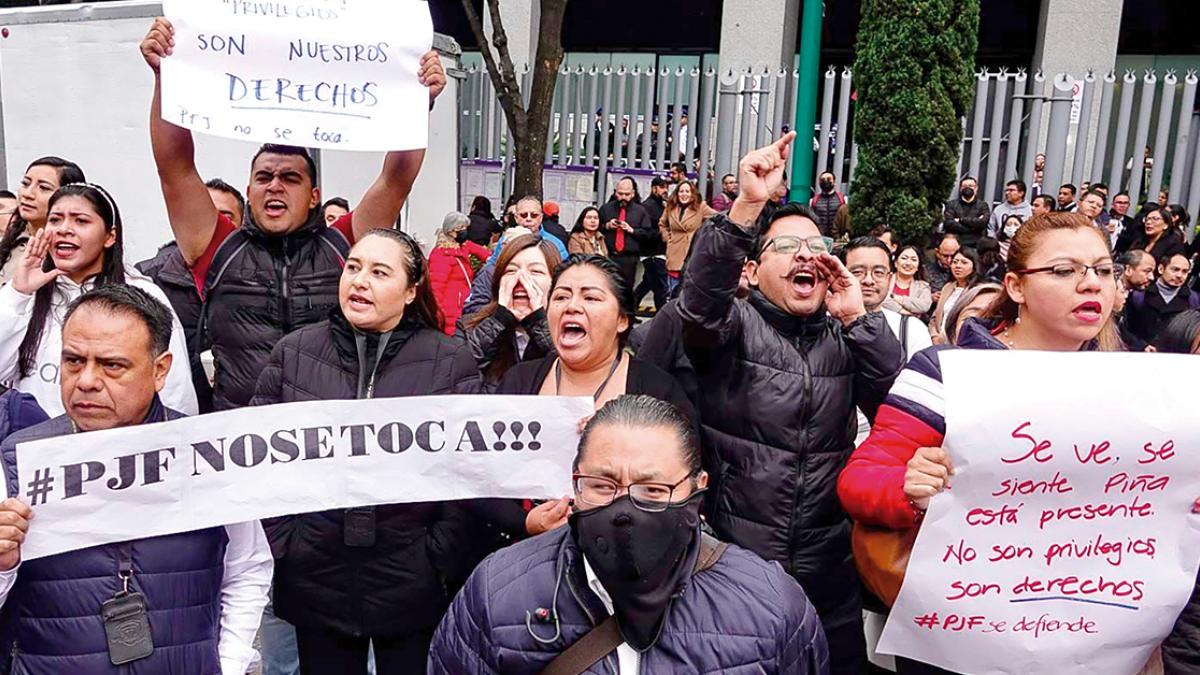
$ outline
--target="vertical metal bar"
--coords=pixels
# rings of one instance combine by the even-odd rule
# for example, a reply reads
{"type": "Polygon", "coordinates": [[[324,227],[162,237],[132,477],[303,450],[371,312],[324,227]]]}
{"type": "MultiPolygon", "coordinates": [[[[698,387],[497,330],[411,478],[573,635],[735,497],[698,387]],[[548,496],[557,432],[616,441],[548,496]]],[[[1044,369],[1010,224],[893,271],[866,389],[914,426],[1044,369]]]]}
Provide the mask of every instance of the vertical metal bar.
{"type": "MultiPolygon", "coordinates": [[[[1104,76],[1103,80],[1099,120],[1096,130],[1096,142],[1093,150],[1090,177],[1095,180],[1103,180],[1103,173],[1107,151],[1111,120],[1114,86],[1116,79],[1115,74],[1111,71],[1104,76]]],[[[1120,190],[1118,186],[1114,185],[1109,187],[1114,194],[1120,190]]]]}
{"type": "Polygon", "coordinates": [[[588,91],[590,87],[589,79],[584,68],[581,64],[576,70],[576,101],[573,134],[575,140],[572,152],[572,164],[589,165],[588,156],[585,150],[586,140],[589,133],[589,125],[591,118],[591,113],[588,107],[588,91]]]}
{"type": "Polygon", "coordinates": [[[652,65],[647,68],[643,77],[644,81],[641,85],[645,91],[645,97],[643,105],[643,118],[642,139],[640,157],[640,165],[642,169],[649,169],[652,146],[652,139],[651,130],[654,113],[654,82],[656,67],[652,65]]]}
{"type": "Polygon", "coordinates": [[[964,116],[959,119],[960,125],[960,132],[964,142],[960,144],[956,168],[956,182],[961,180],[965,177],[964,166],[969,150],[966,146],[967,135],[966,128],[966,117],[964,116]]]}
{"type": "Polygon", "coordinates": [[[1156,196],[1162,187],[1162,180],[1170,147],[1168,139],[1173,117],[1174,108],[1175,90],[1177,79],[1173,70],[1169,70],[1164,77],[1158,116],[1158,126],[1153,147],[1155,158],[1149,185],[1148,194],[1156,196]]]}
{"type": "MultiPolygon", "coordinates": [[[[548,127],[543,160],[544,166],[553,164],[554,157],[553,153],[555,137],[554,102],[552,99],[550,107],[550,118],[548,123],[548,127]]],[[[562,96],[562,87],[563,77],[560,71],[556,78],[555,94],[562,96]]],[[[561,138],[561,130],[565,128],[564,121],[561,115],[558,124],[559,134],[561,138]]]]}
{"type": "Polygon", "coordinates": [[[832,114],[836,83],[836,71],[831,65],[824,74],[823,94],[821,110],[819,138],[819,145],[816,174],[814,177],[813,186],[820,173],[828,170],[829,153],[833,122],[832,114]]]}
{"type": "Polygon", "coordinates": [[[759,116],[759,133],[767,142],[771,142],[775,137],[775,130],[776,118],[775,111],[778,94],[775,84],[776,80],[775,72],[766,67],[761,78],[761,87],[764,93],[761,100],[762,106],[759,116]]]}
{"type": "Polygon", "coordinates": [[[1075,136],[1073,157],[1069,158],[1070,162],[1070,171],[1064,173],[1071,176],[1071,182],[1076,185],[1081,185],[1085,180],[1091,182],[1091,178],[1087,173],[1085,161],[1089,131],[1089,125],[1096,79],[1094,72],[1089,70],[1084,77],[1082,85],[1080,114],[1075,136]]]}
{"type": "Polygon", "coordinates": [[[657,92],[658,100],[658,119],[659,133],[656,143],[655,166],[660,171],[664,171],[668,168],[664,165],[666,154],[666,140],[669,133],[669,126],[667,122],[667,107],[669,98],[668,91],[668,78],[670,71],[667,66],[662,66],[659,71],[657,92]]]}
{"type": "MultiPolygon", "coordinates": [[[[595,118],[598,114],[598,106],[603,105],[598,97],[598,90],[600,78],[600,73],[594,64],[589,70],[588,75],[590,81],[589,86],[589,99],[588,106],[585,112],[585,116],[581,123],[586,135],[585,146],[585,155],[584,162],[586,166],[596,166],[597,140],[598,142],[595,118]]],[[[603,195],[603,185],[600,189],[603,195]]]]}
{"type": "Polygon", "coordinates": [[[774,92],[774,111],[773,115],[771,141],[782,136],[782,129],[789,119],[786,112],[788,97],[788,71],[780,68],[775,74],[773,86],[774,92]]]}
{"type": "MultiPolygon", "coordinates": [[[[1128,190],[1131,204],[1138,204],[1144,185],[1144,149],[1147,145],[1151,118],[1153,114],[1154,97],[1157,84],[1157,77],[1153,71],[1147,70],[1143,79],[1142,91],[1137,123],[1135,131],[1131,170],[1128,190]]],[[[1151,197],[1156,198],[1156,194],[1151,197]]]]}
{"type": "Polygon", "coordinates": [[[999,159],[1004,118],[1004,113],[1008,83],[1008,74],[1006,69],[1001,69],[996,79],[992,105],[992,116],[989,132],[987,172],[984,195],[987,200],[992,200],[996,198],[996,188],[998,183],[999,159]]]}
{"type": "MultiPolygon", "coordinates": [[[[703,86],[701,93],[698,126],[701,175],[700,194],[706,194],[708,170],[707,169],[710,164],[710,143],[711,137],[715,72],[711,66],[705,72],[702,80],[703,86]]],[[[720,174],[716,174],[716,181],[720,180],[720,174]]]]}
{"type": "Polygon", "coordinates": [[[639,118],[638,114],[641,95],[641,69],[639,65],[635,65],[629,74],[628,83],[631,89],[631,100],[629,108],[629,125],[625,135],[626,147],[623,153],[624,165],[631,168],[636,165],[638,130],[639,118]]]}
{"type": "Polygon", "coordinates": [[[968,169],[969,174],[978,179],[980,172],[980,164],[982,155],[984,126],[987,109],[987,97],[990,75],[986,70],[982,70],[977,74],[976,91],[974,102],[974,112],[971,135],[970,154],[968,169]]]}
{"type": "MultiPolygon", "coordinates": [[[[690,92],[688,98],[688,113],[689,121],[686,147],[681,150],[688,158],[684,161],[690,168],[693,155],[693,148],[698,147],[698,124],[702,124],[704,120],[697,120],[700,91],[700,69],[698,66],[691,69],[690,78],[690,92]]],[[[706,177],[706,163],[701,163],[698,171],[702,177],[706,177]]],[[[704,195],[703,187],[699,194],[704,195]]]]}
{"type": "MultiPolygon", "coordinates": [[[[1034,174],[1035,159],[1040,147],[1041,121],[1043,116],[1046,91],[1046,81],[1044,73],[1038,70],[1033,77],[1032,90],[1032,95],[1038,98],[1030,98],[1030,112],[1026,143],[1022,163],[1022,170],[1021,179],[1031,181],[1034,174]]],[[[1046,186],[1043,179],[1042,191],[1046,192],[1046,186]]]]}
{"type": "Polygon", "coordinates": [[[846,147],[851,141],[849,121],[849,105],[852,86],[852,75],[850,67],[844,67],[840,79],[838,108],[836,146],[832,171],[834,172],[837,181],[844,181],[841,189],[845,190],[849,183],[846,179],[844,162],[846,155],[846,147]]]}
{"type": "Polygon", "coordinates": [[[558,132],[558,165],[563,166],[568,165],[569,149],[569,142],[571,138],[570,127],[570,98],[572,79],[570,68],[564,65],[560,72],[559,80],[560,112],[560,118],[558,132]]]}
{"type": "Polygon", "coordinates": [[[1074,80],[1069,74],[1061,73],[1056,75],[1053,81],[1046,149],[1043,188],[1050,185],[1052,190],[1059,185],[1063,176],[1063,172],[1072,103],[1072,95],[1074,80]]]}
{"type": "Polygon", "coordinates": [[[608,194],[607,183],[607,176],[609,165],[609,146],[608,121],[612,105],[613,72],[611,66],[605,66],[603,73],[603,109],[600,118],[598,180],[597,184],[600,198],[602,198],[608,194]]]}
{"type": "Polygon", "coordinates": [[[760,78],[750,69],[747,75],[747,93],[746,102],[749,121],[747,128],[747,134],[742,138],[746,148],[759,148],[758,137],[758,129],[762,118],[761,113],[760,78]]]}
{"type": "MultiPolygon", "coordinates": [[[[1121,191],[1124,184],[1123,175],[1129,128],[1129,123],[1132,110],[1134,92],[1137,80],[1132,70],[1126,70],[1122,82],[1121,92],[1116,131],[1116,136],[1112,150],[1109,184],[1111,190],[1115,192],[1121,191]]],[[[1131,198],[1131,204],[1135,209],[1138,203],[1131,198]]]]}
{"type": "Polygon", "coordinates": [[[684,71],[682,66],[677,66],[674,75],[674,95],[671,104],[672,115],[670,151],[670,163],[677,161],[680,155],[679,140],[679,131],[681,119],[683,94],[684,94],[684,71]]]}
{"type": "Polygon", "coordinates": [[[1169,182],[1171,191],[1176,193],[1181,199],[1187,192],[1190,177],[1184,174],[1192,130],[1192,112],[1194,108],[1198,79],[1195,71],[1189,71],[1185,77],[1180,108],[1179,122],[1176,133],[1176,145],[1169,182]]]}
{"type": "Polygon", "coordinates": [[[754,149],[749,142],[749,135],[751,124],[751,102],[752,76],[748,71],[740,76],[739,105],[741,112],[737,141],[735,157],[741,157],[754,149]]]}
{"type": "Polygon", "coordinates": [[[480,89],[479,103],[480,107],[480,125],[478,141],[478,158],[490,158],[490,133],[492,128],[491,121],[491,94],[490,77],[485,71],[481,76],[479,85],[480,89]]]}
{"type": "Polygon", "coordinates": [[[716,159],[716,170],[719,174],[732,173],[733,159],[732,147],[733,139],[733,132],[737,103],[737,84],[740,78],[730,69],[726,69],[721,75],[719,81],[719,97],[717,113],[716,159]]]}
{"type": "Polygon", "coordinates": [[[492,151],[490,155],[490,159],[501,161],[503,160],[502,148],[503,142],[507,128],[507,122],[505,114],[498,96],[493,86],[491,91],[490,100],[491,98],[490,106],[492,110],[492,151]]]}
{"type": "MultiPolygon", "coordinates": [[[[625,128],[624,124],[626,109],[627,70],[623,64],[618,67],[616,72],[617,78],[617,84],[616,107],[614,113],[614,141],[611,150],[613,167],[618,169],[621,165],[622,153],[622,145],[625,139],[625,128]]],[[[608,114],[607,108],[605,112],[606,118],[608,114]]]]}
{"type": "Polygon", "coordinates": [[[477,137],[480,126],[478,118],[480,107],[477,103],[481,103],[478,96],[478,89],[480,82],[479,74],[474,65],[468,71],[468,77],[465,88],[468,94],[467,107],[468,116],[467,143],[465,159],[476,159],[477,137]]]}
{"type": "Polygon", "coordinates": [[[1018,178],[1017,169],[1018,157],[1021,137],[1020,133],[1024,110],[1024,101],[1021,97],[1026,94],[1028,77],[1024,69],[1020,69],[1014,77],[1013,92],[1005,156],[1005,167],[1003,177],[1005,181],[1018,178]]]}
{"type": "MultiPolygon", "coordinates": [[[[1196,151],[1194,156],[1191,174],[1191,183],[1186,207],[1189,214],[1196,214],[1200,208],[1200,169],[1200,151],[1196,151]]],[[[1191,227],[1185,234],[1190,243],[1195,235],[1195,227],[1191,227]]],[[[1193,126],[1200,124],[1200,120],[1193,120],[1193,126]]]]}
{"type": "MultiPolygon", "coordinates": [[[[796,120],[796,111],[798,91],[799,73],[798,68],[792,66],[788,80],[788,85],[786,99],[786,103],[785,120],[791,130],[795,127],[793,120],[796,120]]],[[[812,129],[802,131],[797,130],[798,136],[798,141],[804,142],[805,138],[811,146],[812,134],[812,129]]]]}

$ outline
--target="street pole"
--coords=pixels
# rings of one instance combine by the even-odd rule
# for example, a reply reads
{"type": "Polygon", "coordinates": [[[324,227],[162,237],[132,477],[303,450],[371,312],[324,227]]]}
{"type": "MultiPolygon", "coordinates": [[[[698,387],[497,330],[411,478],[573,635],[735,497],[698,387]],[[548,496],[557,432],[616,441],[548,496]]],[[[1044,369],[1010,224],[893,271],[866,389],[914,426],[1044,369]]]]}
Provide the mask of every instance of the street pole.
{"type": "Polygon", "coordinates": [[[823,0],[803,0],[795,122],[794,128],[798,136],[792,147],[792,165],[789,201],[807,202],[810,198],[813,182],[814,156],[812,142],[817,100],[817,86],[819,75],[820,42],[823,18],[823,0]]]}

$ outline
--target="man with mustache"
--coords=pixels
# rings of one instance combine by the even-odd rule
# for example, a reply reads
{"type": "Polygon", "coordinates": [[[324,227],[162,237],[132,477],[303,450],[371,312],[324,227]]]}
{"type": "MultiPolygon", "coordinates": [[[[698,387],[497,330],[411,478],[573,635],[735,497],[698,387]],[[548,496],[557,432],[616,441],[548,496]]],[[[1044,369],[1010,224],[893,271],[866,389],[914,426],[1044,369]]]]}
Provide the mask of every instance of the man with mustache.
{"type": "Polygon", "coordinates": [[[679,305],[685,351],[696,372],[707,468],[714,478],[708,521],[720,536],[781,564],[804,587],[820,615],[829,642],[831,674],[860,674],[867,667],[859,582],[851,556],[849,521],[836,496],[836,479],[853,449],[856,405],[871,418],[903,366],[902,348],[882,313],[866,311],[859,281],[830,251],[831,242],[821,236],[813,213],[806,205],[786,204],[766,223],[759,219],[764,205],[782,181],[794,132],[776,142],[746,155],[739,164],[740,192],[727,217],[719,214],[696,234],[679,305]],[[743,260],[748,259],[747,276],[751,288],[748,300],[735,299],[743,260]]]}
{"type": "Polygon", "coordinates": [[[723,545],[700,531],[700,504],[710,478],[701,466],[699,443],[693,424],[673,405],[648,396],[624,395],[604,405],[585,426],[574,464],[574,506],[568,525],[501,550],[478,566],[443,618],[431,646],[428,673],[462,675],[533,675],[537,673],[714,673],[744,664],[763,674],[814,675],[826,672],[827,652],[819,621],[803,590],[778,567],[740,547],[723,545]],[[585,643],[598,639],[600,645],[581,656],[585,643]]]}

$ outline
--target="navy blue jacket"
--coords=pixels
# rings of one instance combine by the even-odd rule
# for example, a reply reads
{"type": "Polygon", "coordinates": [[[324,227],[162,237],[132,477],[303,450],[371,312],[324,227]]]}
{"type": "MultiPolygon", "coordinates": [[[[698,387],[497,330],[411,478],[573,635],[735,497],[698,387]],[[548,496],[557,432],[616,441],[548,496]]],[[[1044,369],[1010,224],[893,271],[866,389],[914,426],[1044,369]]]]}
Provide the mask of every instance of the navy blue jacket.
{"type": "MultiPolygon", "coordinates": [[[[582,557],[567,526],[520,542],[491,555],[475,570],[440,624],[431,647],[428,671],[431,675],[535,674],[607,616],[604,606],[586,584],[582,557]],[[527,613],[555,606],[562,637],[547,645],[535,641],[526,625],[527,613]],[[556,603],[554,595],[561,564],[566,567],[556,603]]],[[[768,563],[747,550],[731,544],[715,566],[693,577],[674,601],[658,643],[641,655],[641,672],[650,674],[740,672],[816,675],[828,673],[827,645],[817,614],[799,585],[775,563],[768,563]]],[[[595,675],[614,673],[617,658],[615,650],[585,672],[595,675]]],[[[555,635],[555,623],[534,622],[532,628],[545,639],[555,635]]]]}
{"type": "MultiPolygon", "coordinates": [[[[27,675],[219,675],[221,671],[218,653],[221,587],[227,538],[224,528],[217,528],[89,548],[21,563],[19,575],[0,612],[0,672],[27,675]],[[131,588],[146,596],[155,653],[148,657],[120,667],[111,666],[99,607],[123,587],[117,572],[123,548],[128,545],[134,567],[131,588]]],[[[0,446],[0,453],[9,496],[19,494],[15,447],[19,443],[71,434],[71,424],[65,415],[8,436],[0,446]]],[[[163,408],[157,400],[146,423],[184,416],[163,408]]]]}

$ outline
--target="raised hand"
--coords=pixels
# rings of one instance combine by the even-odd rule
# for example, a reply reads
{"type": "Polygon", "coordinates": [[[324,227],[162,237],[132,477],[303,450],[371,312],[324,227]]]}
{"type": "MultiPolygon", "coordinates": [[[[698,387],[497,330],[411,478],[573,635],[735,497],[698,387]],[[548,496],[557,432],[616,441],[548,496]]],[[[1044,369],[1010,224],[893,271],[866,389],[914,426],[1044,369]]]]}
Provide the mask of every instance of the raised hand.
{"type": "MultiPolygon", "coordinates": [[[[163,16],[155,19],[150,29],[140,45],[140,50],[148,65],[155,74],[160,73],[161,59],[172,54],[174,45],[174,29],[171,23],[163,16]]],[[[443,75],[443,87],[444,85],[444,73],[443,75]]]]}
{"type": "Polygon", "coordinates": [[[534,281],[531,275],[524,271],[520,271],[518,275],[520,281],[528,296],[531,312],[540,309],[546,309],[546,295],[542,288],[534,281]]]}
{"type": "Polygon", "coordinates": [[[783,177],[787,167],[791,146],[796,136],[796,132],[790,132],[771,144],[748,153],[739,161],[739,192],[729,212],[730,219],[742,226],[752,226],[764,206],[770,199],[775,190],[783,183],[783,177]]]}
{"type": "Polygon", "coordinates": [[[829,283],[825,302],[826,308],[830,315],[846,326],[866,314],[860,283],[838,258],[828,253],[821,253],[815,260],[817,271],[829,283]]]}
{"type": "Polygon", "coordinates": [[[38,290],[63,274],[63,270],[53,269],[48,272],[43,271],[43,265],[50,248],[49,228],[44,227],[28,241],[23,257],[17,265],[12,281],[13,289],[24,295],[32,295],[38,290]]]}
{"type": "Polygon", "coordinates": [[[418,73],[419,81],[429,89],[429,99],[432,104],[445,88],[447,83],[446,74],[437,51],[432,49],[423,55],[418,73]]]}
{"type": "Polygon", "coordinates": [[[516,275],[503,274],[500,281],[499,290],[498,304],[511,311],[513,303],[512,295],[517,279],[516,275]]]}

